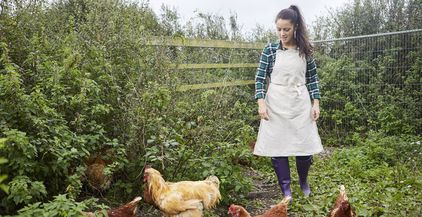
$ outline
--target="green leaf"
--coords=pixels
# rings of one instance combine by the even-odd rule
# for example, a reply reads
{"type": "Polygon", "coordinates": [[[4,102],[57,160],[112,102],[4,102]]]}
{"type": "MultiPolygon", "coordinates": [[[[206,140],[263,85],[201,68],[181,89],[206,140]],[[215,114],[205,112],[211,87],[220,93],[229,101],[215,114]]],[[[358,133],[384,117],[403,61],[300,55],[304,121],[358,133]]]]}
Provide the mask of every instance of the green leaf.
{"type": "Polygon", "coordinates": [[[4,158],[0,157],[0,164],[3,164],[8,162],[8,160],[4,158]]]}

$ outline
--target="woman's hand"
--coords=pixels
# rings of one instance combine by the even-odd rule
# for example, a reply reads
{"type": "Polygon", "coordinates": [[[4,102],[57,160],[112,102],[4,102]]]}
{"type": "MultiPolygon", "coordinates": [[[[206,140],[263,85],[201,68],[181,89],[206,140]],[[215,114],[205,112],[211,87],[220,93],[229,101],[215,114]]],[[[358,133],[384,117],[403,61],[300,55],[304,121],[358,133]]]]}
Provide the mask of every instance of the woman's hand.
{"type": "Polygon", "coordinates": [[[313,104],[311,112],[312,119],[315,121],[319,118],[320,115],[319,100],[315,99],[313,100],[313,104]]]}
{"type": "Polygon", "coordinates": [[[267,111],[267,107],[265,103],[264,99],[258,99],[257,104],[258,102],[258,111],[260,118],[265,120],[269,120],[269,117],[267,111]]]}

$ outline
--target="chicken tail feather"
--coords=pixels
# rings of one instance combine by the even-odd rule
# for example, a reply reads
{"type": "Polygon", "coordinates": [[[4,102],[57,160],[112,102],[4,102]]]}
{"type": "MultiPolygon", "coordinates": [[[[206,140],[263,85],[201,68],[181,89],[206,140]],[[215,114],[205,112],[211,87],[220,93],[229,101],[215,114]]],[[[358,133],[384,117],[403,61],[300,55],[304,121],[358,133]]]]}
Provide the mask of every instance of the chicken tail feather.
{"type": "Polygon", "coordinates": [[[136,204],[143,199],[142,198],[142,197],[139,196],[137,197],[130,202],[130,204],[136,204]]]}
{"type": "Polygon", "coordinates": [[[215,183],[215,185],[218,189],[220,185],[220,180],[215,176],[213,175],[208,177],[207,176],[206,180],[212,182],[214,185],[215,183]]]}
{"type": "Polygon", "coordinates": [[[342,185],[340,187],[340,194],[344,199],[345,200],[346,200],[347,202],[348,198],[346,194],[345,187],[346,186],[342,185]]]}
{"type": "Polygon", "coordinates": [[[292,197],[291,196],[288,196],[284,197],[282,201],[281,200],[280,204],[287,204],[285,205],[289,204],[289,203],[292,199],[292,197]]]}

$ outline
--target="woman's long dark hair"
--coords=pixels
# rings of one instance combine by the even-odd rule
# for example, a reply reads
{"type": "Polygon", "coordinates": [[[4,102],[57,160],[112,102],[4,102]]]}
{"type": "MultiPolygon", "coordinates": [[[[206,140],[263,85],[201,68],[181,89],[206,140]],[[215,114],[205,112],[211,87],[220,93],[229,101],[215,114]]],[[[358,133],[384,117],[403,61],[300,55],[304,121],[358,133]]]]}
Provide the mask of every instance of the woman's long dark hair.
{"type": "Polygon", "coordinates": [[[312,55],[313,50],[313,46],[310,44],[306,27],[306,25],[299,9],[296,5],[291,5],[290,7],[282,10],[278,13],[276,17],[275,22],[280,19],[287,20],[289,20],[294,24],[296,32],[296,36],[295,39],[299,48],[299,51],[301,56],[305,55],[306,58],[311,57],[312,55]]]}

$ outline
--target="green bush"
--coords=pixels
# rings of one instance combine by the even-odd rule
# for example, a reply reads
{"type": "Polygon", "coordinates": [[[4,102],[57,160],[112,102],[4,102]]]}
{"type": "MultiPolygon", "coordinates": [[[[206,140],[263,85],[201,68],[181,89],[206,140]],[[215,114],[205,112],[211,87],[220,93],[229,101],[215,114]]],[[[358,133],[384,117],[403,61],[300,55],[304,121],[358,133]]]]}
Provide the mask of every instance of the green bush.
{"type": "MultiPolygon", "coordinates": [[[[97,200],[94,199],[86,200],[82,202],[76,202],[72,199],[67,197],[67,195],[58,195],[54,196],[54,200],[49,202],[43,203],[38,202],[30,205],[20,210],[19,211],[18,216],[24,217],[41,216],[47,216],[68,217],[75,217],[84,216],[81,211],[86,211],[87,207],[93,205],[97,200]]],[[[100,210],[108,207],[101,206],[97,206],[100,210]]],[[[97,214],[102,217],[104,213],[100,212],[97,214]]]]}
{"type": "MultiPolygon", "coordinates": [[[[241,63],[258,61],[260,51],[244,49],[146,46],[144,41],[153,36],[165,36],[181,38],[195,36],[203,38],[244,40],[239,34],[234,16],[230,18],[231,28],[222,27],[225,18],[212,14],[198,13],[198,25],[188,24],[184,29],[179,23],[177,12],[164,8],[164,14],[160,18],[143,2],[138,4],[121,1],[79,0],[51,1],[0,1],[0,136],[4,145],[0,150],[0,214],[18,214],[30,216],[44,212],[55,216],[77,215],[80,210],[93,207],[85,198],[101,195],[115,206],[142,193],[140,175],[145,164],[151,164],[162,172],[165,178],[170,181],[203,179],[212,173],[222,180],[223,206],[234,201],[242,201],[253,184],[243,174],[245,165],[254,167],[273,176],[268,159],[254,160],[247,144],[255,140],[258,124],[252,86],[229,87],[201,90],[178,91],[177,87],[187,84],[195,84],[253,78],[254,72],[248,69],[176,70],[173,64],[196,63],[241,63]],[[105,173],[113,177],[112,187],[106,191],[90,190],[86,182],[86,159],[99,155],[107,162],[105,173]]],[[[420,133],[420,90],[420,76],[421,60],[417,37],[411,36],[408,41],[416,48],[412,50],[401,49],[400,38],[392,38],[392,47],[383,53],[377,48],[362,55],[340,52],[352,46],[362,46],[353,42],[335,43],[331,50],[316,49],[323,97],[320,130],[325,146],[356,146],[356,149],[336,152],[326,166],[328,172],[320,172],[321,178],[328,176],[335,180],[363,181],[365,185],[351,186],[352,191],[363,188],[351,201],[356,202],[361,213],[381,214],[393,209],[389,201],[396,198],[413,205],[408,196],[415,190],[403,186],[416,186],[420,184],[410,171],[420,172],[417,150],[419,140],[410,137],[420,133]],[[386,200],[390,207],[379,207],[376,200],[366,204],[360,200],[374,187],[378,195],[384,187],[390,192],[386,200]],[[333,173],[338,165],[344,165],[337,175],[333,173]],[[402,71],[389,70],[396,65],[402,67],[402,71]],[[397,85],[389,85],[392,78],[397,80],[397,85]],[[371,182],[379,182],[380,176],[386,180],[375,185],[371,182]],[[372,136],[371,131],[383,133],[372,136]],[[402,151],[408,155],[396,155],[402,151]]],[[[303,206],[305,210],[320,214],[327,211],[331,197],[320,198],[323,204],[303,206]]],[[[273,34],[259,28],[252,40],[264,41],[273,34]]],[[[334,197],[330,188],[334,185],[328,183],[316,192],[334,197]]],[[[418,209],[405,208],[405,213],[413,213],[418,209]]]]}
{"type": "MultiPolygon", "coordinates": [[[[8,185],[4,184],[4,182],[7,178],[7,175],[5,174],[0,174],[0,189],[6,193],[10,192],[9,191],[9,189],[8,185]]],[[[6,139],[2,138],[0,138],[0,148],[1,150],[4,146],[4,142],[5,144],[6,139]]],[[[4,164],[8,162],[8,160],[6,158],[2,157],[0,157],[0,164],[4,164]]]]}

